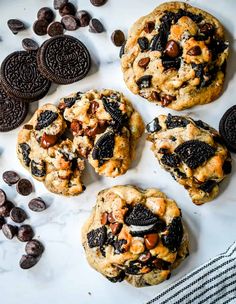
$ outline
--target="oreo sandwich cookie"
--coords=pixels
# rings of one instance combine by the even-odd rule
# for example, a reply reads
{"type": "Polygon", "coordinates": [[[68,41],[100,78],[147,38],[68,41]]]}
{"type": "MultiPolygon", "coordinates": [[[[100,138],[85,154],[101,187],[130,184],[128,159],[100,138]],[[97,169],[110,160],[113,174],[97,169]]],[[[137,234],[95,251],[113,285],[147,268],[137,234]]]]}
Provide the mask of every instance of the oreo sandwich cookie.
{"type": "Polygon", "coordinates": [[[27,115],[28,111],[28,104],[24,102],[20,101],[17,101],[12,98],[7,96],[7,95],[0,84],[0,132],[6,132],[14,129],[18,127],[24,120],[27,115]]]}
{"type": "Polygon", "coordinates": [[[71,36],[67,35],[57,36],[49,39],[43,43],[39,50],[37,54],[37,59],[40,72],[46,77],[50,80],[58,84],[69,84],[75,82],[84,78],[87,74],[90,68],[91,64],[90,54],[84,44],[79,40],[71,36]]]}
{"type": "Polygon", "coordinates": [[[221,119],[219,125],[219,131],[224,140],[226,145],[231,152],[236,152],[236,105],[234,105],[227,110],[221,119]]]}
{"type": "Polygon", "coordinates": [[[7,94],[15,99],[30,102],[38,100],[46,95],[50,87],[51,82],[47,79],[39,72],[37,64],[36,56],[36,52],[17,51],[10,54],[6,57],[2,63],[0,73],[1,77],[2,85],[7,94]]]}

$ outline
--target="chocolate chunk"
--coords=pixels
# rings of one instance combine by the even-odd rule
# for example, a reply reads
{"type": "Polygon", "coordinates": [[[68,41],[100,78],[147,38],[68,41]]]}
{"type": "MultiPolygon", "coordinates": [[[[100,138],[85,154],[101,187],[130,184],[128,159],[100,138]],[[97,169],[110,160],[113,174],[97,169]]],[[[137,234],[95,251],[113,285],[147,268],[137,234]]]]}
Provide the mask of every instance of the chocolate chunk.
{"type": "Polygon", "coordinates": [[[33,187],[30,181],[26,179],[20,179],[17,184],[16,189],[18,193],[24,196],[27,196],[32,193],[33,189],[33,187]]]}
{"type": "Polygon", "coordinates": [[[210,126],[206,123],[201,120],[196,120],[198,121],[194,120],[195,124],[199,127],[205,130],[210,130],[210,126]]]}
{"type": "Polygon", "coordinates": [[[150,75],[145,75],[141,77],[136,81],[138,82],[136,82],[140,90],[142,89],[149,88],[151,85],[152,77],[154,76],[150,75]]]}
{"type": "Polygon", "coordinates": [[[13,34],[17,34],[18,32],[23,30],[25,29],[25,25],[24,24],[21,20],[15,19],[9,19],[7,23],[7,24],[9,28],[12,32],[13,34]]]}
{"type": "Polygon", "coordinates": [[[115,141],[115,135],[113,131],[108,131],[99,137],[99,138],[96,142],[92,152],[92,156],[94,160],[98,160],[99,161],[99,165],[102,165],[104,161],[105,161],[113,157],[113,152],[115,141]]]}
{"type": "Polygon", "coordinates": [[[37,119],[37,123],[35,127],[35,129],[39,131],[40,130],[47,127],[55,121],[58,117],[58,113],[48,110],[43,111],[45,112],[40,113],[39,117],[37,119]]]}
{"type": "Polygon", "coordinates": [[[200,31],[203,34],[207,37],[212,36],[213,36],[213,35],[215,31],[215,29],[213,25],[209,23],[205,23],[201,25],[199,25],[200,31]]]}
{"type": "Polygon", "coordinates": [[[34,31],[36,35],[41,36],[46,35],[47,33],[47,28],[49,24],[49,22],[47,20],[43,19],[39,20],[36,20],[33,25],[33,31],[34,31]]]}
{"type": "Polygon", "coordinates": [[[76,16],[77,20],[78,18],[79,24],[81,27],[85,27],[88,26],[91,19],[91,18],[90,14],[87,11],[83,10],[79,10],[81,11],[77,11],[76,16]]]}
{"type": "Polygon", "coordinates": [[[167,43],[166,47],[164,53],[165,51],[165,55],[169,57],[174,58],[178,56],[179,56],[180,50],[179,46],[177,42],[173,40],[169,40],[167,43]]]}
{"type": "Polygon", "coordinates": [[[127,240],[123,239],[118,240],[114,241],[112,245],[113,245],[114,249],[114,254],[121,254],[125,252],[126,251],[123,245],[125,245],[127,242],[127,240]]]}
{"type": "Polygon", "coordinates": [[[64,29],[63,24],[57,21],[53,22],[47,27],[47,32],[50,37],[54,37],[58,36],[63,35],[64,29]]]}
{"type": "Polygon", "coordinates": [[[50,23],[53,21],[55,16],[53,10],[48,7],[43,7],[40,9],[39,10],[37,14],[37,17],[39,20],[44,19],[50,23]]]}
{"type": "Polygon", "coordinates": [[[97,19],[96,18],[92,18],[89,23],[89,31],[93,33],[102,33],[104,30],[103,24],[97,19]]]}
{"type": "Polygon", "coordinates": [[[192,169],[195,169],[201,165],[215,154],[215,148],[204,142],[199,140],[190,140],[181,144],[175,149],[175,153],[177,153],[181,160],[186,164],[192,169]]]}
{"type": "Polygon", "coordinates": [[[120,125],[124,124],[127,119],[127,117],[123,115],[121,110],[120,109],[120,104],[115,100],[106,96],[103,96],[102,99],[103,105],[107,113],[109,113],[113,120],[118,122],[120,125]]]}
{"type": "Polygon", "coordinates": [[[118,47],[122,46],[122,45],[125,41],[125,37],[124,33],[120,30],[116,30],[112,33],[111,38],[111,39],[114,45],[118,47]]]}
{"type": "Polygon", "coordinates": [[[42,244],[42,243],[37,240],[33,239],[33,240],[27,242],[25,248],[26,253],[29,255],[37,257],[41,256],[44,250],[44,248],[42,244]]]}
{"type": "Polygon", "coordinates": [[[151,122],[146,125],[146,129],[148,133],[152,133],[157,132],[162,129],[161,128],[161,127],[159,123],[159,119],[157,117],[155,118],[151,121],[151,122]]]}
{"type": "Polygon", "coordinates": [[[125,278],[125,273],[124,271],[120,271],[120,272],[117,276],[113,277],[106,276],[106,277],[109,281],[113,283],[122,282],[125,278]]]}
{"type": "Polygon", "coordinates": [[[32,239],[34,235],[34,233],[30,225],[23,225],[21,226],[20,226],[18,230],[17,237],[20,241],[25,242],[32,240],[32,239]]]}
{"type": "Polygon", "coordinates": [[[68,0],[54,0],[53,3],[54,9],[57,10],[62,6],[63,6],[68,3],[68,0]]]}
{"type": "Polygon", "coordinates": [[[21,151],[19,151],[22,155],[24,163],[27,167],[29,167],[31,160],[29,157],[30,152],[31,150],[30,146],[26,143],[22,143],[20,144],[19,145],[19,150],[21,151]]]}
{"type": "Polygon", "coordinates": [[[219,131],[224,140],[227,147],[231,152],[236,152],[236,105],[234,105],[227,110],[222,117],[219,124],[219,131]]]}
{"type": "Polygon", "coordinates": [[[6,238],[11,239],[13,239],[14,235],[15,236],[17,232],[17,227],[10,224],[4,224],[2,227],[2,231],[6,238]]]}
{"type": "Polygon", "coordinates": [[[142,263],[139,261],[130,261],[129,266],[126,267],[125,272],[127,274],[132,275],[136,275],[140,274],[142,267],[142,263]]]}
{"type": "Polygon", "coordinates": [[[149,47],[149,42],[147,38],[145,37],[142,37],[138,38],[138,43],[140,48],[142,52],[147,51],[149,47]]]}
{"type": "Polygon", "coordinates": [[[101,6],[105,4],[107,0],[90,0],[91,4],[94,6],[101,6]]]}
{"type": "Polygon", "coordinates": [[[167,227],[167,230],[161,237],[162,242],[170,251],[175,252],[179,247],[181,243],[183,236],[183,227],[182,222],[180,217],[174,217],[172,221],[167,227]]]}
{"type": "Polygon", "coordinates": [[[187,118],[180,116],[173,116],[170,114],[168,114],[166,121],[165,121],[167,129],[171,129],[178,128],[182,127],[183,128],[187,126],[190,122],[187,118]]]}
{"type": "Polygon", "coordinates": [[[201,55],[202,51],[200,47],[197,45],[191,48],[187,51],[187,55],[194,56],[196,56],[201,55]]]}
{"type": "Polygon", "coordinates": [[[152,234],[145,235],[144,238],[144,243],[147,249],[150,250],[154,248],[155,248],[158,243],[159,239],[159,235],[156,233],[150,233],[152,234]]]}
{"type": "Polygon", "coordinates": [[[152,263],[153,267],[156,269],[162,270],[166,270],[170,269],[171,263],[161,259],[157,258],[153,260],[152,263]]]}
{"type": "Polygon", "coordinates": [[[112,234],[115,235],[119,234],[119,232],[120,232],[122,228],[122,224],[117,222],[115,223],[111,223],[110,226],[112,234]]]}
{"type": "Polygon", "coordinates": [[[66,15],[70,15],[74,16],[76,12],[76,9],[74,5],[70,2],[66,3],[65,4],[60,6],[59,11],[59,13],[62,17],[66,15]]]}
{"type": "Polygon", "coordinates": [[[61,22],[65,29],[69,31],[73,31],[77,29],[78,27],[78,23],[75,17],[71,15],[64,15],[61,20],[61,22]]]}
{"type": "Polygon", "coordinates": [[[96,247],[100,247],[104,245],[106,241],[107,235],[107,230],[105,226],[102,226],[102,227],[95,229],[91,230],[87,235],[88,244],[90,248],[96,247]]]}
{"type": "Polygon", "coordinates": [[[25,50],[26,51],[37,51],[39,47],[38,43],[34,40],[29,38],[24,38],[22,41],[22,46],[25,50]]]}
{"type": "Polygon", "coordinates": [[[231,160],[225,160],[225,161],[222,168],[224,173],[225,175],[226,173],[226,175],[231,173],[232,169],[232,164],[231,160]]]}
{"type": "Polygon", "coordinates": [[[14,204],[11,202],[10,201],[6,201],[4,205],[0,206],[0,217],[8,217],[10,214],[10,210],[11,212],[12,208],[14,208],[14,204]]]}
{"type": "Polygon", "coordinates": [[[180,163],[181,161],[177,154],[171,153],[173,154],[164,154],[161,159],[162,160],[160,160],[163,165],[171,167],[177,167],[180,163]]]}
{"type": "Polygon", "coordinates": [[[165,107],[169,105],[172,101],[176,100],[176,97],[168,94],[162,94],[160,99],[161,103],[162,106],[165,107]]]}
{"type": "Polygon", "coordinates": [[[2,218],[0,215],[0,229],[2,229],[2,227],[6,222],[3,216],[2,218]]]}
{"type": "Polygon", "coordinates": [[[26,213],[25,212],[22,208],[16,207],[15,207],[11,210],[10,214],[10,218],[16,223],[21,223],[25,221],[27,217],[26,213]]]}
{"type": "Polygon", "coordinates": [[[217,184],[217,182],[213,180],[207,180],[207,181],[200,185],[199,189],[200,189],[205,192],[210,193],[211,193],[214,188],[217,184]]]}
{"type": "Polygon", "coordinates": [[[130,210],[132,211],[128,211],[125,218],[125,222],[127,225],[131,225],[144,226],[154,224],[159,220],[157,216],[150,211],[150,210],[140,203],[138,203],[130,210]]]}
{"type": "Polygon", "coordinates": [[[23,255],[19,263],[20,267],[23,269],[28,269],[32,267],[37,264],[38,260],[36,257],[29,255],[23,255]]]}
{"type": "Polygon", "coordinates": [[[162,64],[164,68],[164,69],[168,70],[167,69],[173,68],[177,70],[180,68],[181,61],[180,58],[175,58],[163,57],[162,60],[162,64]]]}
{"type": "Polygon", "coordinates": [[[138,66],[142,68],[146,68],[148,65],[150,61],[150,58],[149,57],[145,57],[141,59],[140,59],[138,63],[138,66]]]}
{"type": "Polygon", "coordinates": [[[0,190],[0,206],[4,205],[6,201],[6,196],[5,192],[1,189],[0,190]]]}
{"type": "Polygon", "coordinates": [[[45,202],[39,197],[37,198],[35,198],[30,201],[28,205],[28,206],[31,210],[35,212],[39,212],[43,211],[47,208],[45,202]]]}
{"type": "Polygon", "coordinates": [[[150,33],[154,30],[155,26],[155,23],[150,21],[151,22],[147,22],[145,25],[144,30],[146,33],[150,33]]]}
{"type": "Polygon", "coordinates": [[[5,171],[2,176],[4,182],[6,183],[10,186],[17,183],[18,182],[20,178],[18,174],[14,171],[5,171]]]}
{"type": "Polygon", "coordinates": [[[41,160],[40,162],[35,162],[33,159],[31,162],[31,171],[32,175],[38,177],[42,177],[46,175],[46,167],[45,162],[41,160]]]}

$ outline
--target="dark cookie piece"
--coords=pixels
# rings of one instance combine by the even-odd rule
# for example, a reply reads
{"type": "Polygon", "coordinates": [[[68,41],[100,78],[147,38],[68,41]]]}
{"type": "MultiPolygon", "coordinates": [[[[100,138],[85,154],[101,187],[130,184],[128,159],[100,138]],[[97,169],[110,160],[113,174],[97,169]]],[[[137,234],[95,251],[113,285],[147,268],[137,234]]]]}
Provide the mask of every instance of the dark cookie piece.
{"type": "Polygon", "coordinates": [[[39,20],[44,19],[48,21],[48,23],[51,23],[54,19],[55,16],[54,13],[51,8],[47,7],[43,7],[40,9],[39,10],[37,14],[37,17],[39,20]]]}
{"type": "Polygon", "coordinates": [[[25,102],[21,101],[17,101],[12,98],[13,97],[8,97],[0,84],[0,132],[6,132],[12,130],[16,128],[23,122],[27,115],[28,111],[28,106],[25,102]]]}
{"type": "Polygon", "coordinates": [[[224,174],[230,174],[232,170],[232,164],[231,160],[225,160],[225,161],[222,168],[223,168],[224,174]]]}
{"type": "Polygon", "coordinates": [[[76,15],[77,20],[78,18],[79,24],[81,27],[85,27],[88,26],[91,19],[91,18],[90,14],[86,11],[85,10],[81,10],[77,12],[76,15]]]}
{"type": "Polygon", "coordinates": [[[227,110],[221,119],[219,125],[219,131],[224,140],[226,145],[231,152],[236,152],[236,105],[233,106],[227,110]]]}
{"type": "Polygon", "coordinates": [[[6,197],[7,198],[5,193],[1,188],[0,190],[0,206],[4,205],[6,201],[6,197]]]}
{"type": "Polygon", "coordinates": [[[77,29],[78,27],[78,23],[75,17],[71,15],[66,15],[62,17],[61,22],[65,29],[69,31],[73,31],[77,29]]]}
{"type": "Polygon", "coordinates": [[[201,185],[200,185],[199,189],[203,190],[204,192],[211,193],[214,188],[218,183],[216,181],[212,180],[208,180],[205,182],[201,185]]]}
{"type": "Polygon", "coordinates": [[[147,51],[149,46],[149,42],[147,38],[145,37],[142,37],[138,38],[138,43],[140,48],[142,52],[147,51]]]}
{"type": "Polygon", "coordinates": [[[13,34],[17,34],[18,32],[23,30],[25,29],[25,25],[24,24],[21,20],[15,19],[9,19],[7,23],[7,24],[9,28],[12,32],[13,34]]]}
{"type": "MultiPolygon", "coordinates": [[[[166,226],[165,222],[160,219],[157,218],[157,220],[155,224],[150,228],[149,229],[149,225],[148,225],[145,230],[145,226],[142,226],[143,229],[141,231],[140,229],[136,231],[136,227],[132,227],[132,230],[130,232],[131,235],[135,237],[142,237],[149,234],[157,233],[163,231],[166,227],[166,226]]],[[[138,227],[140,228],[139,225],[138,227]]]]}
{"type": "Polygon", "coordinates": [[[26,51],[37,51],[39,47],[38,43],[34,40],[29,38],[24,38],[22,41],[22,46],[25,50],[26,51]]]}
{"type": "Polygon", "coordinates": [[[44,248],[42,244],[42,243],[37,240],[34,239],[26,243],[25,250],[27,254],[33,256],[38,257],[43,253],[44,249],[44,248]]]}
{"type": "Polygon", "coordinates": [[[169,113],[165,122],[167,127],[167,129],[171,129],[181,127],[186,127],[190,122],[189,120],[184,117],[180,116],[173,116],[170,114],[169,113]]]}
{"type": "Polygon", "coordinates": [[[43,75],[44,75],[56,83],[61,84],[67,84],[75,82],[85,77],[90,69],[91,62],[89,53],[86,47],[82,43],[82,42],[71,36],[65,35],[52,38],[44,42],[40,48],[38,52],[37,57],[39,68],[43,75]]]}
{"type": "Polygon", "coordinates": [[[126,267],[125,272],[127,274],[132,275],[136,275],[140,274],[140,272],[143,266],[141,262],[139,261],[130,261],[129,265],[126,267]]]}
{"type": "Polygon", "coordinates": [[[28,269],[34,266],[38,261],[39,260],[35,257],[31,255],[23,255],[19,263],[20,267],[23,269],[28,269]]]}
{"type": "Polygon", "coordinates": [[[24,163],[27,167],[30,165],[31,159],[30,160],[29,155],[31,150],[30,146],[26,143],[22,143],[18,145],[20,146],[19,147],[20,151],[19,151],[22,155],[24,163]]]}
{"type": "Polygon", "coordinates": [[[41,75],[38,69],[36,57],[36,52],[17,51],[12,53],[5,58],[1,65],[1,78],[3,87],[8,94],[18,99],[21,99],[27,101],[34,101],[38,100],[46,95],[50,87],[51,83],[50,81],[41,75]]]}
{"type": "Polygon", "coordinates": [[[46,35],[47,33],[47,28],[49,24],[49,22],[47,20],[43,19],[39,20],[36,20],[33,25],[33,31],[34,31],[36,35],[41,36],[46,35]]]}
{"type": "Polygon", "coordinates": [[[113,277],[106,276],[106,277],[109,281],[113,283],[122,282],[125,278],[125,272],[123,271],[121,271],[117,276],[113,277]]]}
{"type": "Polygon", "coordinates": [[[195,121],[197,120],[194,121],[197,126],[205,130],[210,130],[210,126],[206,123],[201,120],[199,120],[195,121]]]}
{"type": "Polygon", "coordinates": [[[26,213],[25,212],[22,208],[16,207],[15,207],[11,210],[10,214],[10,218],[16,223],[21,223],[25,221],[27,217],[26,213]]]}
{"type": "Polygon", "coordinates": [[[62,17],[66,15],[70,15],[74,16],[76,12],[76,8],[75,7],[72,3],[68,2],[69,3],[65,3],[65,4],[60,6],[59,11],[59,13],[62,17]]]}
{"type": "Polygon", "coordinates": [[[106,96],[103,96],[102,100],[104,108],[105,108],[106,112],[108,112],[114,121],[118,122],[121,125],[125,122],[126,118],[122,113],[122,112],[119,107],[120,107],[119,103],[114,97],[113,99],[106,96]]]}
{"type": "Polygon", "coordinates": [[[99,161],[99,165],[101,165],[105,162],[104,161],[113,157],[113,152],[115,141],[115,136],[114,132],[110,131],[109,131],[100,136],[95,145],[93,149],[92,154],[93,159],[97,160],[99,161]]]}
{"type": "Polygon", "coordinates": [[[215,148],[214,148],[208,144],[202,141],[196,140],[190,140],[183,143],[176,148],[175,151],[183,162],[187,164],[191,169],[195,169],[201,165],[215,154],[215,148]]]}
{"type": "Polygon", "coordinates": [[[2,229],[2,227],[6,222],[3,216],[2,218],[0,215],[0,229],[2,229]]]}
{"type": "Polygon", "coordinates": [[[125,252],[126,251],[124,247],[122,246],[124,245],[128,242],[126,241],[128,240],[122,239],[118,240],[115,240],[112,244],[112,245],[114,248],[114,254],[121,254],[125,252]]]}
{"type": "Polygon", "coordinates": [[[96,229],[91,230],[87,235],[88,244],[90,248],[96,247],[100,247],[104,245],[106,241],[107,237],[107,228],[104,226],[101,227],[96,229]]]}
{"type": "Polygon", "coordinates": [[[35,127],[35,129],[39,131],[40,130],[47,127],[55,121],[58,117],[58,113],[49,110],[45,110],[47,111],[42,112],[37,119],[37,123],[35,127]]]}
{"type": "Polygon", "coordinates": [[[37,198],[35,198],[30,201],[28,205],[28,206],[32,211],[36,212],[40,212],[45,210],[46,209],[46,205],[44,201],[39,197],[37,198]]]}
{"type": "Polygon", "coordinates": [[[160,129],[161,131],[161,126],[160,126],[158,118],[154,118],[149,124],[147,124],[146,128],[147,132],[151,133],[158,132],[160,129]]]}
{"type": "Polygon", "coordinates": [[[5,171],[2,176],[3,179],[5,183],[6,183],[10,186],[17,183],[20,179],[19,175],[14,171],[5,171]]]}
{"type": "Polygon", "coordinates": [[[33,189],[33,187],[30,181],[26,179],[20,179],[17,184],[16,189],[18,193],[24,196],[27,196],[32,193],[33,189]]]}
{"type": "Polygon", "coordinates": [[[151,211],[140,203],[134,206],[132,210],[128,212],[125,218],[125,222],[127,225],[131,225],[144,226],[154,224],[158,222],[158,217],[154,215],[151,211]]]}
{"type": "Polygon", "coordinates": [[[181,217],[177,217],[172,220],[172,221],[167,227],[167,231],[162,235],[161,239],[164,245],[165,246],[170,250],[174,252],[175,251],[178,249],[181,243],[183,236],[183,227],[181,219],[181,217]]]}
{"type": "Polygon", "coordinates": [[[15,236],[17,232],[17,227],[10,224],[4,224],[2,227],[2,231],[6,238],[11,239],[13,239],[14,235],[15,236]]]}
{"type": "Polygon", "coordinates": [[[125,37],[124,33],[120,30],[116,30],[112,33],[111,38],[111,39],[114,45],[118,47],[122,46],[125,41],[125,37]]]}
{"type": "Polygon", "coordinates": [[[94,18],[92,18],[89,23],[89,31],[93,33],[102,33],[104,30],[104,28],[102,24],[98,19],[94,18]]]}
{"type": "Polygon", "coordinates": [[[142,89],[149,88],[151,85],[152,77],[154,76],[150,75],[145,75],[141,77],[136,81],[138,82],[136,82],[140,90],[142,89]]]}
{"type": "Polygon", "coordinates": [[[162,164],[170,167],[177,167],[180,163],[181,161],[177,154],[172,153],[172,154],[167,153],[163,155],[160,161],[161,161],[162,164]]]}
{"type": "Polygon", "coordinates": [[[40,162],[35,162],[33,159],[31,162],[31,171],[32,175],[38,177],[42,177],[46,175],[46,173],[45,162],[41,160],[40,162]]]}
{"type": "Polygon", "coordinates": [[[20,226],[18,230],[17,237],[20,241],[24,242],[28,242],[28,241],[32,240],[32,239],[34,235],[34,233],[30,225],[23,225],[21,226],[20,226]]]}

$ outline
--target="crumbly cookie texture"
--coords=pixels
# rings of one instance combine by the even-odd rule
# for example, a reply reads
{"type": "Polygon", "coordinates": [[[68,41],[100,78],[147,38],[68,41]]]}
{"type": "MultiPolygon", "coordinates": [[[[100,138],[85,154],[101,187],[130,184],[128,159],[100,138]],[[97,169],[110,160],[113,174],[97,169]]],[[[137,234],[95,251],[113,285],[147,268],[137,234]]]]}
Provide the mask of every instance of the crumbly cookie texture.
{"type": "Polygon", "coordinates": [[[182,2],[168,2],[160,5],[154,11],[138,20],[132,27],[129,32],[129,36],[123,50],[121,61],[124,79],[128,87],[134,94],[138,94],[145,98],[162,106],[176,110],[180,110],[191,107],[198,104],[206,104],[216,99],[221,93],[225,76],[226,60],[228,56],[229,45],[224,36],[224,29],[218,20],[207,12],[182,2]]]}
{"type": "Polygon", "coordinates": [[[173,268],[177,267],[180,263],[188,254],[188,238],[186,230],[182,224],[181,211],[173,200],[169,199],[161,192],[157,189],[149,189],[145,190],[132,186],[116,186],[99,192],[97,198],[97,202],[89,218],[82,228],[82,241],[88,262],[92,267],[103,275],[112,282],[119,282],[126,280],[131,284],[137,287],[155,285],[169,278],[173,268]]]}
{"type": "Polygon", "coordinates": [[[168,116],[160,115],[147,125],[147,130],[148,134],[147,139],[152,142],[152,149],[161,166],[166,170],[170,172],[174,179],[182,185],[188,190],[190,197],[195,204],[201,204],[213,200],[217,195],[219,191],[219,184],[231,171],[231,157],[230,153],[225,146],[223,140],[217,131],[201,120],[196,121],[189,117],[179,116],[173,116],[169,113],[168,116]]]}
{"type": "Polygon", "coordinates": [[[141,136],[144,130],[144,125],[141,117],[124,95],[116,91],[106,89],[99,91],[92,90],[85,93],[76,93],[61,99],[59,107],[63,113],[64,118],[69,124],[74,137],[73,142],[76,147],[79,154],[86,158],[98,174],[110,177],[115,177],[125,173],[127,171],[134,156],[134,152],[137,141],[141,136]]]}
{"type": "Polygon", "coordinates": [[[17,148],[17,154],[20,161],[25,168],[30,171],[33,177],[38,180],[43,182],[49,191],[59,194],[66,195],[77,195],[84,191],[84,187],[81,181],[81,174],[84,169],[84,162],[79,156],[73,143],[70,139],[62,139],[62,135],[64,134],[66,128],[66,124],[62,115],[57,107],[51,104],[46,104],[37,110],[30,121],[25,125],[18,135],[17,148]]]}

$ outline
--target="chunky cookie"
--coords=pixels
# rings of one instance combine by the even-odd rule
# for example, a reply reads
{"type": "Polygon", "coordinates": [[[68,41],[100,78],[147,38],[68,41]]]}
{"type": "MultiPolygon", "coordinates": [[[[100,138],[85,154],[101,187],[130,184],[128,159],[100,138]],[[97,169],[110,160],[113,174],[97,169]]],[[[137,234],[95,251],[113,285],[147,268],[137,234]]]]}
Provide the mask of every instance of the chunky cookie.
{"type": "Polygon", "coordinates": [[[129,32],[129,36],[125,45],[122,49],[121,60],[124,79],[128,87],[132,92],[160,105],[171,108],[175,110],[180,110],[191,107],[197,104],[203,104],[211,102],[219,96],[221,92],[225,76],[226,60],[228,56],[228,42],[225,40],[223,27],[217,19],[208,13],[199,9],[182,2],[168,2],[161,5],[148,15],[141,18],[133,25],[129,32]]]}
{"type": "Polygon", "coordinates": [[[131,284],[137,287],[157,284],[169,278],[173,268],[177,267],[180,263],[188,254],[188,239],[186,231],[182,223],[181,215],[181,211],[173,200],[167,198],[163,193],[156,189],[151,189],[143,190],[133,186],[116,186],[99,192],[96,205],[93,209],[92,213],[82,229],[82,241],[88,262],[92,267],[103,275],[112,282],[119,282],[126,280],[131,284]]]}
{"type": "Polygon", "coordinates": [[[57,194],[70,195],[77,195],[83,191],[84,187],[81,181],[81,174],[84,169],[84,162],[79,156],[73,143],[70,139],[64,139],[64,133],[66,129],[66,124],[60,112],[56,106],[50,104],[46,104],[37,110],[30,121],[24,125],[23,129],[19,132],[17,146],[17,151],[18,157],[24,167],[31,172],[32,176],[38,180],[43,181],[48,190],[57,194]]]}
{"type": "Polygon", "coordinates": [[[231,171],[231,156],[218,132],[207,124],[199,120],[196,121],[189,117],[179,116],[173,116],[169,113],[168,116],[160,115],[147,125],[147,129],[148,135],[147,140],[152,141],[152,149],[161,166],[165,169],[170,172],[174,179],[187,189],[191,197],[192,201],[196,204],[202,204],[215,198],[219,191],[219,184],[231,171]]]}
{"type": "Polygon", "coordinates": [[[106,89],[101,91],[96,91],[92,90],[85,93],[76,93],[61,99],[59,106],[66,121],[70,124],[70,128],[73,134],[74,138],[73,142],[81,156],[88,158],[88,160],[98,174],[113,177],[123,174],[127,171],[134,156],[134,152],[137,141],[144,131],[144,127],[142,119],[138,112],[134,110],[131,104],[123,94],[116,91],[106,89]]]}

